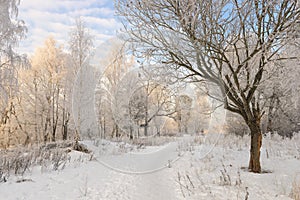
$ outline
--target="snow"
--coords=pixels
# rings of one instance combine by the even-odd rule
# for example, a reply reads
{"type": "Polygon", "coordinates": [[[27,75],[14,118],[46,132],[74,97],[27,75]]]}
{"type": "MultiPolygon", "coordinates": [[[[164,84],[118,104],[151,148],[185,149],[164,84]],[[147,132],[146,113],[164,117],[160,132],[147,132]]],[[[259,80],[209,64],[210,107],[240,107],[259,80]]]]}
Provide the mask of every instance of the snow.
{"type": "Polygon", "coordinates": [[[256,174],[248,172],[246,167],[249,159],[249,136],[241,137],[223,134],[216,136],[185,136],[166,144],[159,146],[147,146],[143,148],[120,142],[100,141],[86,141],[82,142],[94,153],[87,154],[75,151],[68,153],[69,159],[65,167],[54,172],[50,167],[35,166],[21,177],[11,175],[6,183],[0,183],[0,199],[11,200],[54,199],[95,199],[112,200],[116,199],[125,200],[138,200],[143,199],[147,200],[202,199],[242,199],[255,200],[292,199],[291,192],[294,183],[300,184],[300,151],[298,147],[300,143],[299,134],[291,139],[283,139],[278,136],[264,136],[261,162],[264,173],[256,174]]]}

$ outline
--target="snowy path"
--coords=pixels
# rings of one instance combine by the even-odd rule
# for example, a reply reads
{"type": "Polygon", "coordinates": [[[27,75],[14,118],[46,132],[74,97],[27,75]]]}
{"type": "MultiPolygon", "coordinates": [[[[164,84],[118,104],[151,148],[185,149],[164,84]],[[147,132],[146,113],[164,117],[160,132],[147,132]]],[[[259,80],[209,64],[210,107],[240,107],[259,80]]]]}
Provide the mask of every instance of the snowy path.
{"type": "MultiPolygon", "coordinates": [[[[123,176],[125,184],[123,186],[130,190],[131,197],[127,199],[150,199],[148,200],[157,199],[157,200],[164,199],[179,199],[180,194],[178,193],[175,181],[173,176],[174,174],[173,168],[169,168],[168,165],[174,161],[178,160],[177,143],[174,142],[164,146],[160,147],[149,152],[130,153],[120,156],[109,156],[102,160],[102,161],[112,169],[116,169],[115,173],[117,177],[123,176]]],[[[109,187],[114,187],[114,182],[112,181],[109,187]]]]}
{"type": "Polygon", "coordinates": [[[97,156],[96,160],[92,161],[86,161],[86,163],[71,163],[65,170],[58,172],[45,172],[41,173],[41,169],[36,169],[24,178],[32,179],[32,181],[20,183],[10,182],[1,185],[0,190],[0,199],[11,200],[20,199],[24,200],[45,199],[53,200],[56,199],[100,199],[111,200],[115,199],[124,200],[138,200],[142,199],[149,200],[163,200],[168,199],[173,200],[180,199],[180,193],[178,193],[176,184],[174,180],[174,169],[168,167],[169,160],[173,160],[178,158],[177,146],[176,142],[160,147],[152,147],[151,151],[147,149],[134,153],[128,153],[120,155],[101,156],[97,156]],[[102,162],[109,166],[118,170],[112,170],[102,164],[102,162]],[[117,171],[131,172],[126,174],[117,171]]]}

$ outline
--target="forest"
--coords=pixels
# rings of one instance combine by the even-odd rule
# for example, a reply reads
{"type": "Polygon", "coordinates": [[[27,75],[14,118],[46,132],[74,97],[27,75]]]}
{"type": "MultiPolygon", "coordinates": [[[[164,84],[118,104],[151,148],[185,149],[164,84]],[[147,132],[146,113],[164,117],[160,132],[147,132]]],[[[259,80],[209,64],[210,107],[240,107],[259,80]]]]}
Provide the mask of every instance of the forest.
{"type": "MultiPolygon", "coordinates": [[[[191,162],[191,166],[197,165],[194,156],[205,159],[203,169],[207,170],[212,178],[218,172],[221,187],[229,186],[234,188],[226,190],[228,199],[233,199],[233,190],[237,199],[259,199],[255,195],[257,190],[243,184],[239,169],[247,169],[241,173],[255,183],[251,174],[273,174],[277,176],[285,171],[282,167],[270,170],[271,166],[280,159],[290,162],[294,180],[288,181],[293,191],[283,197],[300,200],[299,166],[300,144],[300,17],[299,0],[271,0],[243,1],[231,0],[211,1],[191,0],[184,1],[174,0],[116,0],[114,4],[115,14],[123,25],[122,30],[99,46],[95,46],[95,37],[81,17],[75,18],[73,26],[68,31],[67,41],[60,42],[52,35],[44,39],[44,44],[31,50],[33,54],[19,54],[18,47],[30,28],[18,15],[19,1],[5,0],[0,2],[0,184],[6,182],[13,171],[22,177],[21,181],[28,182],[24,175],[34,166],[52,166],[56,170],[70,167],[67,161],[83,163],[96,160],[106,168],[111,168],[121,174],[139,174],[139,167],[144,169],[145,174],[162,170],[161,165],[143,164],[149,162],[161,162],[146,156],[144,161],[132,168],[119,168],[131,159],[130,152],[141,151],[148,155],[147,149],[156,148],[162,152],[160,156],[169,168],[180,158],[187,161],[179,161],[178,168],[166,177],[175,176],[180,198],[206,199],[199,194],[218,188],[210,185],[205,188],[203,181],[209,181],[196,171],[183,172],[185,162],[191,162]],[[235,150],[236,158],[229,162],[223,151],[235,150]],[[236,164],[239,170],[232,175],[229,168],[240,159],[241,164],[236,164]],[[118,163],[118,167],[112,167],[111,162],[118,163]],[[83,153],[80,157],[74,151],[83,153]],[[103,154],[113,156],[107,159],[103,154]],[[114,154],[123,155],[120,159],[114,154]],[[224,161],[220,164],[217,157],[224,161]],[[191,179],[198,176],[197,181],[191,179]]],[[[89,189],[86,175],[84,189],[80,189],[81,199],[115,199],[112,196],[101,197],[89,189]]],[[[218,194],[210,191],[211,199],[222,199],[218,194]]],[[[120,194],[119,199],[140,199],[131,195],[126,198],[120,194]]],[[[158,199],[172,199],[168,195],[158,199]]],[[[279,189],[270,187],[271,193],[279,189]]],[[[274,199],[272,195],[262,199],[274,199]]]]}

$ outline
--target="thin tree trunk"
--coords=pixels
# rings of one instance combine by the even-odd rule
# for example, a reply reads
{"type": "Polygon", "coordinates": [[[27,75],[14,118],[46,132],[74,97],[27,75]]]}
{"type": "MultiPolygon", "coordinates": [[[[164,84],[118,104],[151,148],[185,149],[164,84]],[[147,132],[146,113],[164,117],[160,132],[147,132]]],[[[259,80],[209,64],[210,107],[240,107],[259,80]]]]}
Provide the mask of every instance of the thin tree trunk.
{"type": "Polygon", "coordinates": [[[37,101],[38,90],[37,85],[37,75],[35,70],[34,73],[34,81],[33,79],[34,87],[34,114],[35,120],[34,118],[35,126],[34,124],[35,135],[36,141],[39,145],[40,142],[40,139],[38,131],[38,122],[37,107],[38,104],[37,101]]]}
{"type": "Polygon", "coordinates": [[[268,113],[268,117],[267,120],[268,118],[267,125],[267,132],[271,132],[272,134],[273,130],[273,116],[275,99],[275,95],[274,93],[271,97],[270,102],[268,113]]]}
{"type": "MultiPolygon", "coordinates": [[[[45,123],[44,132],[44,143],[46,143],[48,139],[49,135],[48,134],[48,125],[50,122],[50,118],[51,117],[47,116],[45,123]]],[[[50,114],[46,114],[48,115],[50,114]]]]}
{"type": "Polygon", "coordinates": [[[63,140],[67,140],[68,136],[68,125],[70,113],[67,113],[66,118],[64,121],[63,130],[63,140]]]}
{"type": "Polygon", "coordinates": [[[106,120],[104,116],[103,121],[103,127],[102,131],[103,129],[101,136],[101,138],[105,139],[106,137],[106,120]]]}
{"type": "Polygon", "coordinates": [[[148,136],[148,125],[146,121],[146,124],[144,126],[144,136],[148,136]]]}
{"type": "Polygon", "coordinates": [[[112,131],[112,138],[116,137],[116,138],[120,137],[118,125],[116,124],[115,124],[112,131]]]}
{"type": "Polygon", "coordinates": [[[116,127],[115,131],[116,129],[116,136],[117,138],[120,137],[119,129],[117,124],[115,125],[116,127]]]}
{"type": "Polygon", "coordinates": [[[130,128],[130,132],[129,136],[130,140],[133,140],[133,129],[131,125],[130,128]]]}

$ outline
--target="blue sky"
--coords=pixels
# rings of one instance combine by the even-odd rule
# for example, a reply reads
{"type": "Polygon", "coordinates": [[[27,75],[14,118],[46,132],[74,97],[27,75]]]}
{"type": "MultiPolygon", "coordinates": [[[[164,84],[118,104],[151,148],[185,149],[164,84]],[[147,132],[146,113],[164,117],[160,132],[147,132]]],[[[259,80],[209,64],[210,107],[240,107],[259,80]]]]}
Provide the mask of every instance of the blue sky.
{"type": "Polygon", "coordinates": [[[27,38],[20,42],[19,52],[24,53],[32,53],[36,47],[43,45],[45,39],[51,35],[59,42],[65,44],[68,39],[68,35],[72,26],[74,26],[76,17],[82,17],[85,22],[87,27],[90,29],[91,33],[95,38],[95,47],[99,46],[102,43],[115,35],[116,31],[122,27],[121,23],[117,21],[114,15],[113,0],[21,0],[19,8],[19,19],[24,20],[28,28],[27,38]]]}

